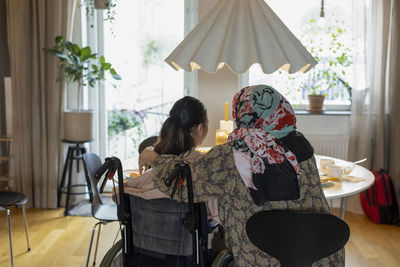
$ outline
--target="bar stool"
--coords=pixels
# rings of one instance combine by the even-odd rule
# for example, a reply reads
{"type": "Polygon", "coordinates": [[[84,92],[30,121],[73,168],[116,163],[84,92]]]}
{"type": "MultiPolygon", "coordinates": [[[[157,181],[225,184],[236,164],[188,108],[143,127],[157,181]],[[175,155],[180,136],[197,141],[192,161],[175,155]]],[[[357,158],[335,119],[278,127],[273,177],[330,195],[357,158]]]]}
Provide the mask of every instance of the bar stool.
{"type": "Polygon", "coordinates": [[[60,206],[61,193],[65,193],[66,195],[65,211],[64,214],[65,216],[69,215],[70,207],[70,195],[77,195],[88,194],[88,191],[76,192],[71,191],[72,187],[80,187],[89,188],[86,182],[83,184],[72,184],[72,179],[73,161],[76,160],[76,169],[79,174],[79,161],[84,159],[82,156],[86,153],[86,149],[84,146],[84,144],[92,140],[76,141],[67,140],[63,139],[62,142],[70,144],[68,148],[65,164],[63,170],[61,182],[58,191],[58,206],[60,206]],[[65,186],[66,181],[67,173],[68,171],[68,178],[67,183],[65,186]]]}

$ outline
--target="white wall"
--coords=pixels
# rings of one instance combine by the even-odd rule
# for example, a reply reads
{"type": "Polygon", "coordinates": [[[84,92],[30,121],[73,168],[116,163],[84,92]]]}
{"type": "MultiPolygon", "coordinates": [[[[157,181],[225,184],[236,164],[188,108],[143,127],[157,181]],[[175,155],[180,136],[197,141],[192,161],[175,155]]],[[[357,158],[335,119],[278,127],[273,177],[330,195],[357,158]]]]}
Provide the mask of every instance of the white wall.
{"type": "Polygon", "coordinates": [[[349,132],[350,122],[350,116],[346,115],[297,115],[297,126],[298,130],[304,134],[305,136],[310,135],[331,135],[348,136],[349,132]]]}
{"type": "Polygon", "coordinates": [[[215,74],[209,74],[203,71],[198,71],[198,97],[204,104],[208,112],[209,126],[209,131],[207,136],[203,142],[203,146],[211,146],[215,145],[215,135],[216,131],[219,127],[219,121],[224,119],[224,102],[229,102],[230,110],[229,120],[232,120],[231,111],[232,98],[238,90],[237,85],[238,84],[237,75],[233,73],[227,68],[224,68],[215,74]]]}
{"type": "MultiPolygon", "coordinates": [[[[219,127],[219,121],[224,119],[224,102],[229,102],[229,106],[231,106],[233,96],[238,90],[238,76],[232,72],[225,66],[223,69],[214,74],[210,74],[202,70],[198,71],[198,98],[203,102],[207,109],[209,122],[209,132],[206,138],[203,142],[203,146],[211,146],[215,145],[215,135],[216,131],[219,127]]],[[[198,20],[200,21],[217,2],[214,0],[200,0],[198,3],[198,20]]],[[[231,108],[230,109],[230,121],[231,119],[231,108]]]]}

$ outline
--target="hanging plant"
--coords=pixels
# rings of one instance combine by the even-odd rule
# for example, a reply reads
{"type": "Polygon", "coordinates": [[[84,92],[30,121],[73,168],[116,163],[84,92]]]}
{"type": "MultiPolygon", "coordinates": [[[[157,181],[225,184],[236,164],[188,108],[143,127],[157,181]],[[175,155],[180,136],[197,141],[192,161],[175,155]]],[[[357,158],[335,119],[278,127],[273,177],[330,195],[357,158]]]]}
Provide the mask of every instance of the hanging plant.
{"type": "MultiPolygon", "coordinates": [[[[88,19],[90,15],[91,16],[94,16],[94,13],[96,9],[101,10],[105,10],[105,14],[104,21],[108,21],[111,25],[113,23],[116,17],[116,11],[115,9],[116,5],[115,0],[83,0],[82,3],[81,8],[82,6],[87,9],[86,10],[86,15],[88,19]]],[[[93,27],[93,24],[89,26],[93,27]]]]}

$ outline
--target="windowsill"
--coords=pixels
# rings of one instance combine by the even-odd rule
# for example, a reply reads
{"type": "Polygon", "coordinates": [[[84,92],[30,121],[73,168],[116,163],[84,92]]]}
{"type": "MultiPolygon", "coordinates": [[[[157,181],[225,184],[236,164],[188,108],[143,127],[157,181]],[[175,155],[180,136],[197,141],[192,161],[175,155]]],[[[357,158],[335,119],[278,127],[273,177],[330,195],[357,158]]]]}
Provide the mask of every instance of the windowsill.
{"type": "Polygon", "coordinates": [[[349,116],[351,115],[351,111],[349,110],[326,110],[320,113],[310,112],[307,110],[295,110],[295,114],[298,115],[330,115],[339,116],[337,115],[344,116],[349,116]]]}

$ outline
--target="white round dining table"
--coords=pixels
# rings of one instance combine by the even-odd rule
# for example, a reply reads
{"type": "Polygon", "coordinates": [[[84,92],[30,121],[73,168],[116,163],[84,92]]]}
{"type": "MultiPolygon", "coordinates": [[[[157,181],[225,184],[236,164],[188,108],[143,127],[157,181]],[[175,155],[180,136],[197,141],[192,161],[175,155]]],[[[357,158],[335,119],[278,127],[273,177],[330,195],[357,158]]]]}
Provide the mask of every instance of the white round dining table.
{"type": "MultiPolygon", "coordinates": [[[[352,182],[344,180],[341,181],[340,186],[336,186],[331,188],[324,188],[324,193],[327,200],[340,199],[340,205],[339,214],[342,219],[344,219],[344,215],[346,210],[347,202],[348,197],[355,194],[359,193],[371,187],[375,180],[373,173],[364,167],[359,165],[355,165],[351,172],[348,175],[365,179],[359,182],[352,182]]],[[[316,160],[318,168],[320,168],[320,159],[322,158],[331,159],[335,161],[335,165],[342,166],[350,166],[354,163],[336,158],[320,155],[315,155],[316,160]]]]}

